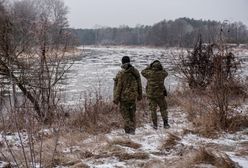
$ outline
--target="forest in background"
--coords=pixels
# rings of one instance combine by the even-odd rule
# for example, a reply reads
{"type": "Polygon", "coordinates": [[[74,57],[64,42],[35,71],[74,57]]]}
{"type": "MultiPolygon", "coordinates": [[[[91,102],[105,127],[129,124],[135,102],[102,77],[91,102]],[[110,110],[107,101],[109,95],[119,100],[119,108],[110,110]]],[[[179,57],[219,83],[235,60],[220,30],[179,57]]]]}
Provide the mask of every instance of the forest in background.
{"type": "Polygon", "coordinates": [[[199,34],[201,34],[203,42],[208,43],[212,43],[217,41],[219,37],[220,31],[225,32],[226,42],[240,44],[248,42],[248,30],[246,25],[241,22],[230,22],[226,20],[222,22],[209,20],[197,20],[184,17],[185,18],[179,18],[175,20],[164,20],[153,25],[152,26],[138,25],[134,28],[124,25],[117,28],[105,27],[101,27],[99,26],[93,29],[70,29],[74,35],[78,40],[79,45],[130,45],[153,46],[178,47],[193,47],[193,45],[196,41],[199,34]]]}

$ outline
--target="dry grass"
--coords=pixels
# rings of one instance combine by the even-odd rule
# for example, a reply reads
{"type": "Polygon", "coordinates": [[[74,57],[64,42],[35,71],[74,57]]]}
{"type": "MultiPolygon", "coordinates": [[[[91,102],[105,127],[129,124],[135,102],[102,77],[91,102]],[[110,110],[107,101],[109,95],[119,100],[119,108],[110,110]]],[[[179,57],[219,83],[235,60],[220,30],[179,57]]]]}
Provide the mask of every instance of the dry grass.
{"type": "Polygon", "coordinates": [[[195,156],[193,160],[194,164],[198,164],[203,163],[210,164],[216,166],[218,168],[234,168],[238,166],[226,155],[226,154],[215,151],[211,151],[204,148],[200,148],[200,149],[195,156]]]}
{"type": "Polygon", "coordinates": [[[206,137],[216,138],[219,131],[230,131],[235,132],[247,127],[248,123],[248,118],[242,114],[233,112],[232,108],[235,108],[239,106],[244,102],[242,96],[244,94],[232,95],[236,97],[231,101],[228,110],[224,112],[226,113],[225,122],[221,121],[221,117],[222,113],[218,108],[213,100],[213,94],[207,91],[197,90],[185,90],[181,92],[177,92],[176,96],[180,105],[187,113],[187,119],[193,123],[195,129],[192,131],[206,137]]]}
{"type": "Polygon", "coordinates": [[[146,123],[150,122],[150,116],[149,105],[147,97],[144,94],[142,100],[137,102],[136,118],[136,125],[137,127],[141,126],[146,123]]]}
{"type": "Polygon", "coordinates": [[[105,153],[99,154],[94,156],[94,159],[99,159],[103,158],[116,157],[121,161],[129,160],[133,159],[134,160],[144,160],[149,159],[149,154],[142,152],[132,153],[128,153],[121,151],[118,151],[110,153],[105,153]]]}
{"type": "MultiPolygon", "coordinates": [[[[122,128],[123,126],[123,120],[119,111],[119,110],[118,106],[114,105],[111,100],[107,99],[103,99],[102,96],[96,95],[95,96],[95,97],[88,98],[91,96],[86,96],[84,102],[84,103],[75,110],[69,113],[70,114],[65,121],[65,125],[70,128],[73,129],[79,129],[89,133],[107,133],[115,129],[122,128]]],[[[136,126],[138,127],[147,122],[149,122],[148,109],[148,104],[146,98],[144,97],[145,98],[141,101],[137,103],[136,120],[136,126]]]]}
{"type": "Polygon", "coordinates": [[[189,153],[185,156],[182,156],[184,157],[173,166],[176,168],[182,168],[180,167],[189,168],[194,168],[199,167],[200,164],[205,164],[213,166],[217,168],[239,168],[240,166],[234,162],[224,153],[214,150],[206,149],[202,147],[196,151],[193,151],[189,153]]]}
{"type": "Polygon", "coordinates": [[[79,129],[89,133],[105,133],[109,132],[113,129],[121,128],[122,124],[121,115],[119,114],[117,106],[114,105],[108,101],[104,101],[103,100],[96,102],[92,103],[92,102],[88,104],[86,103],[84,108],[79,108],[79,109],[75,111],[70,113],[70,116],[66,119],[65,124],[68,127],[72,129],[79,129]]]}
{"type": "Polygon", "coordinates": [[[173,148],[178,142],[179,140],[180,142],[181,138],[174,134],[168,132],[168,136],[169,135],[167,139],[166,138],[165,143],[163,143],[160,149],[163,150],[164,149],[169,150],[173,148]]]}
{"type": "Polygon", "coordinates": [[[129,139],[116,139],[114,140],[110,142],[109,141],[109,145],[118,145],[127,147],[135,149],[137,149],[141,147],[141,144],[136,143],[132,141],[129,139]]]}
{"type": "Polygon", "coordinates": [[[127,153],[114,153],[113,155],[118,158],[119,158],[120,161],[131,160],[131,159],[136,160],[144,160],[149,159],[149,154],[143,152],[140,152],[136,153],[131,153],[133,154],[127,153]]]}
{"type": "Polygon", "coordinates": [[[228,125],[227,129],[232,132],[240,131],[240,130],[248,127],[248,116],[243,116],[245,115],[236,114],[238,115],[235,115],[231,117],[227,118],[227,121],[228,125]]]}
{"type": "Polygon", "coordinates": [[[178,92],[174,92],[170,93],[166,98],[166,102],[167,100],[168,107],[176,107],[180,105],[180,100],[178,98],[178,94],[177,96],[178,92]]]}

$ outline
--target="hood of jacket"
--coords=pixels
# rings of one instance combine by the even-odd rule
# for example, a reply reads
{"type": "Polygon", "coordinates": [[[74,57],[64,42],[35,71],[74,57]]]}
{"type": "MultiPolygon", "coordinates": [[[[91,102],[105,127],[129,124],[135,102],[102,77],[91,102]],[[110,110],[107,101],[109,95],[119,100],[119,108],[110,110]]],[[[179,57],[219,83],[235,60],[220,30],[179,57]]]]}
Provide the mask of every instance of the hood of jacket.
{"type": "Polygon", "coordinates": [[[151,63],[151,68],[155,70],[162,70],[163,68],[162,63],[161,65],[160,61],[156,60],[155,61],[151,63]]]}

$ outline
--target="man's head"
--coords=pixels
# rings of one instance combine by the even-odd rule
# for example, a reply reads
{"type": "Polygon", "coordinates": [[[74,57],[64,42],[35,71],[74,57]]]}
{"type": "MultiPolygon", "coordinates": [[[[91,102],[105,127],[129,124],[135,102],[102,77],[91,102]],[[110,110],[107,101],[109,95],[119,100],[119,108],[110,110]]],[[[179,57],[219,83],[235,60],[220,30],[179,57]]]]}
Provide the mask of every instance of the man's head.
{"type": "Polygon", "coordinates": [[[122,64],[129,63],[130,63],[130,58],[128,56],[124,56],[123,58],[122,56],[122,64]]]}

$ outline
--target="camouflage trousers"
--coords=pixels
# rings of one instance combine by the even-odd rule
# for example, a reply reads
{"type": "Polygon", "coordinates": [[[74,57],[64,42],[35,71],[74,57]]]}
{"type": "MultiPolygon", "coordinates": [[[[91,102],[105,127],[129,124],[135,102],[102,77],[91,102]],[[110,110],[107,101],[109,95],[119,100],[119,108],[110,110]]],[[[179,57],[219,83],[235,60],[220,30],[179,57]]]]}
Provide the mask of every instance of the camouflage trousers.
{"type": "Polygon", "coordinates": [[[124,122],[124,129],[126,133],[133,133],[135,132],[136,122],[135,116],[136,108],[136,103],[134,102],[122,102],[124,101],[120,102],[120,112],[123,118],[124,122]]]}
{"type": "Polygon", "coordinates": [[[168,119],[167,104],[167,103],[164,97],[159,97],[157,98],[150,98],[148,99],[149,103],[149,109],[151,112],[151,118],[154,126],[157,126],[157,108],[159,105],[161,115],[164,122],[169,120],[168,119]]]}

